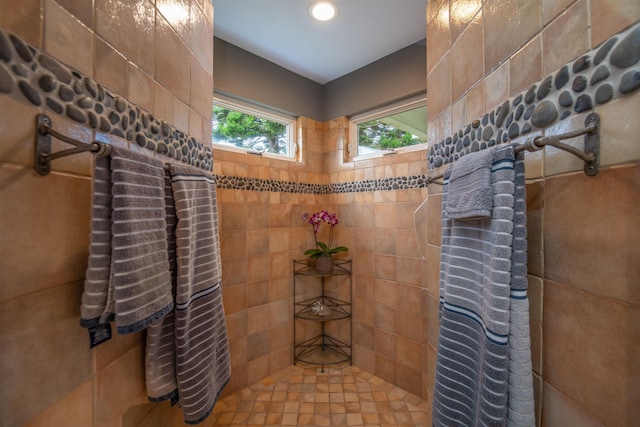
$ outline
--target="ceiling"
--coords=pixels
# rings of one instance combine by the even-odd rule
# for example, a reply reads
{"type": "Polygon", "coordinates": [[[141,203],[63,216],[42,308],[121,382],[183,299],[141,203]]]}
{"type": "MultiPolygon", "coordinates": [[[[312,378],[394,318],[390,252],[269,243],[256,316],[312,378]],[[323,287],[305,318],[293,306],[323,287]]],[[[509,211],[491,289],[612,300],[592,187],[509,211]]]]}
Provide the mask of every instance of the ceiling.
{"type": "Polygon", "coordinates": [[[316,22],[309,17],[307,10],[313,0],[211,0],[214,7],[214,35],[219,38],[311,80],[324,84],[410,45],[424,40],[426,36],[426,10],[427,0],[334,0],[339,8],[339,15],[331,22],[316,22]]]}

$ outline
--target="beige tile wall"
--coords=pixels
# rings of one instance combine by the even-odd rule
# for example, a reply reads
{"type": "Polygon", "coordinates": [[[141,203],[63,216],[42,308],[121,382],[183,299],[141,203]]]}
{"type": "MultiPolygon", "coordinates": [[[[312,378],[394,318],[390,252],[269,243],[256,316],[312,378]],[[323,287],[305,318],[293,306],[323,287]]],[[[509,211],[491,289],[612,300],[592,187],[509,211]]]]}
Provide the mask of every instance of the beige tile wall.
{"type": "MultiPolygon", "coordinates": [[[[292,364],[292,259],[302,258],[304,250],[312,246],[312,235],[301,219],[302,214],[316,208],[321,203],[323,196],[263,192],[226,189],[218,189],[221,248],[223,267],[223,290],[230,344],[232,371],[231,382],[223,393],[230,394],[292,364]]],[[[322,174],[310,172],[315,169],[310,167],[308,172],[297,163],[214,149],[214,157],[218,159],[214,166],[214,173],[233,176],[290,181],[305,181],[322,183],[322,174]]],[[[305,145],[304,161],[317,161],[321,148],[317,135],[317,123],[307,120],[300,120],[298,132],[307,136],[310,143],[305,145]]]]}
{"type": "MultiPolygon", "coordinates": [[[[428,322],[424,305],[423,277],[426,272],[419,251],[414,229],[413,216],[415,210],[427,196],[427,189],[406,190],[335,194],[327,196],[329,205],[337,205],[340,221],[340,243],[350,247],[349,255],[354,261],[354,336],[353,351],[355,364],[417,395],[426,396],[428,378],[425,361],[428,350],[425,339],[428,322]]],[[[328,174],[331,183],[425,174],[426,170],[426,151],[416,151],[354,162],[342,162],[345,133],[348,129],[348,120],[342,118],[330,122],[331,130],[325,134],[323,145],[332,151],[327,153],[328,174]]]]}
{"type": "MultiPolygon", "coordinates": [[[[225,393],[233,392],[292,363],[292,293],[291,262],[312,245],[312,232],[298,217],[325,207],[340,214],[337,241],[351,249],[348,256],[354,258],[354,363],[430,401],[438,336],[437,301],[440,230],[440,196],[436,189],[385,191],[324,196],[232,190],[219,190],[224,297],[231,348],[233,375],[225,393]],[[413,228],[413,212],[428,195],[429,222],[427,257],[420,257],[413,228]]],[[[638,166],[627,161],[640,159],[636,144],[631,144],[638,95],[600,107],[607,143],[603,148],[606,168],[596,180],[584,177],[558,152],[528,156],[530,298],[532,306],[532,343],[538,405],[548,426],[588,421],[624,425],[634,410],[627,399],[609,399],[623,384],[627,396],[638,396],[636,365],[624,357],[638,352],[638,302],[632,286],[640,275],[631,261],[640,257],[632,243],[638,240],[637,199],[638,166]],[[597,227],[593,245],[581,245],[574,233],[563,234],[569,220],[591,209],[584,225],[597,227]],[[576,247],[613,265],[598,270],[600,282],[579,279],[584,258],[570,250],[576,247]],[[590,198],[560,198],[564,185],[607,197],[595,207],[579,205],[590,198]],[[612,223],[625,225],[610,237],[605,220],[613,216],[612,223]],[[574,310],[561,312],[568,300],[574,310]],[[555,164],[552,178],[545,169],[555,164]],[[562,255],[551,257],[548,248],[562,255]]],[[[124,417],[134,425],[181,424],[179,413],[165,405],[150,413],[142,390],[141,336],[121,337],[89,351],[77,325],[77,308],[88,238],[89,159],[55,165],[57,172],[44,179],[31,173],[33,128],[23,117],[34,116],[39,110],[8,98],[0,98],[0,123],[4,132],[0,145],[1,251],[3,278],[0,337],[3,366],[18,367],[9,377],[17,410],[7,422],[9,426],[27,423],[38,426],[72,413],[84,425],[118,425],[124,417]],[[55,387],[40,388],[37,379],[50,374],[58,381],[55,387]],[[130,390],[123,395],[117,386],[126,383],[130,390]],[[74,375],[64,366],[72,360],[74,375]],[[105,401],[118,410],[105,411],[105,401]],[[37,346],[38,352],[19,360],[37,346]],[[30,396],[28,406],[20,396],[30,396]]],[[[214,14],[205,0],[177,1],[190,7],[188,27],[162,9],[168,2],[96,0],[91,12],[82,1],[27,0],[19,4],[0,0],[0,6],[12,13],[0,15],[0,24],[37,46],[66,58],[72,66],[87,68],[108,87],[205,141],[210,133],[209,104],[194,87],[211,87],[208,39],[214,14]],[[56,34],[56,13],[83,42],[77,56],[46,36],[56,34]],[[159,38],[175,44],[191,70],[168,68],[156,74],[156,67],[168,64],[155,44],[159,38]],[[153,21],[130,22],[134,9],[153,21]]],[[[565,21],[572,32],[582,24],[586,6],[592,31],[587,47],[594,46],[639,18],[635,1],[554,1],[467,2],[432,0],[427,8],[429,116],[430,139],[436,142],[501,102],[497,93],[512,95],[542,77],[554,55],[565,57],[573,52],[551,52],[543,41],[565,21]],[[461,64],[475,41],[469,34],[481,30],[483,35],[483,59],[452,80],[451,63],[461,64]],[[502,34],[490,23],[508,22],[502,34]]],[[[215,150],[215,174],[322,184],[426,173],[426,153],[422,151],[345,164],[346,117],[323,123],[301,118],[298,133],[303,142],[301,164],[215,150]]],[[[54,120],[55,124],[88,140],[92,137],[72,122],[54,120]]]]}
{"type": "MultiPolygon", "coordinates": [[[[91,195],[91,155],[83,154],[52,162],[53,172],[47,177],[38,176],[32,169],[35,115],[45,111],[3,95],[0,101],[0,268],[2,275],[0,290],[0,363],[3,377],[0,389],[3,410],[1,424],[8,427],[65,425],[88,427],[134,425],[148,404],[144,387],[143,358],[143,334],[118,336],[90,351],[88,333],[79,326],[79,305],[87,256],[91,195]]],[[[209,141],[212,88],[213,14],[211,3],[204,0],[159,1],[73,0],[0,0],[0,26],[101,83],[109,89],[203,141],[209,141]],[[184,15],[169,15],[163,7],[172,3],[183,8],[184,15]],[[171,43],[173,53],[162,45],[171,43]]],[[[66,118],[51,113],[55,129],[87,143],[95,137],[121,146],[127,142],[112,136],[96,134],[66,118]]],[[[159,419],[180,419],[180,412],[167,406],[159,419]]],[[[54,142],[54,149],[62,148],[64,143],[54,142]]]]}
{"type": "MultiPolygon", "coordinates": [[[[327,209],[338,214],[340,223],[336,230],[336,242],[351,249],[345,256],[354,259],[354,339],[353,352],[355,364],[418,395],[425,393],[426,324],[424,315],[422,265],[413,228],[413,212],[426,196],[426,189],[326,195],[271,193],[222,189],[219,194],[225,301],[233,367],[232,383],[224,393],[230,393],[292,362],[292,259],[304,258],[303,252],[314,245],[311,228],[299,218],[304,213],[327,209]],[[280,318],[281,324],[272,322],[280,318]]],[[[298,131],[304,141],[301,163],[286,162],[214,149],[216,174],[317,183],[347,182],[386,177],[426,174],[426,153],[419,151],[357,162],[343,162],[347,140],[348,120],[343,117],[324,123],[301,118],[298,131]]],[[[312,326],[302,323],[298,325],[298,339],[317,333],[312,326]]],[[[347,330],[343,328],[331,331],[344,340],[347,330]]],[[[336,291],[344,295],[345,288],[336,291]]],[[[314,286],[304,282],[303,287],[314,286]]]]}
{"type": "MultiPolygon", "coordinates": [[[[640,371],[632,355],[640,353],[640,302],[635,284],[640,283],[639,253],[640,223],[636,214],[640,197],[640,155],[636,136],[640,129],[639,121],[630,115],[639,110],[640,97],[637,93],[596,108],[601,117],[601,171],[594,179],[581,174],[582,164],[571,156],[554,149],[527,154],[528,256],[533,370],[538,422],[545,426],[576,425],[631,425],[640,415],[638,407],[633,401],[640,393],[640,371]]],[[[462,25],[451,17],[448,28],[438,17],[451,15],[467,2],[459,0],[429,1],[427,33],[451,33],[450,49],[427,43],[428,78],[430,136],[437,142],[496,106],[640,19],[640,3],[632,0],[608,1],[565,0],[505,1],[484,1],[482,8],[472,7],[476,14],[462,25]],[[473,44],[470,35],[478,33],[475,22],[479,22],[484,39],[482,52],[469,52],[465,46],[473,44]],[[465,71],[447,90],[445,68],[454,65],[465,71]],[[478,77],[478,62],[485,66],[478,77]]],[[[428,230],[428,254],[425,262],[427,326],[427,356],[436,352],[437,340],[436,319],[438,283],[439,230],[435,226],[428,230]]],[[[546,134],[556,134],[584,126],[585,115],[581,114],[545,130],[546,134]]],[[[428,200],[430,223],[440,224],[440,197],[433,193],[428,200]]],[[[429,402],[433,384],[434,357],[426,357],[429,402]]],[[[577,138],[568,142],[577,146],[583,142],[577,138]]]]}

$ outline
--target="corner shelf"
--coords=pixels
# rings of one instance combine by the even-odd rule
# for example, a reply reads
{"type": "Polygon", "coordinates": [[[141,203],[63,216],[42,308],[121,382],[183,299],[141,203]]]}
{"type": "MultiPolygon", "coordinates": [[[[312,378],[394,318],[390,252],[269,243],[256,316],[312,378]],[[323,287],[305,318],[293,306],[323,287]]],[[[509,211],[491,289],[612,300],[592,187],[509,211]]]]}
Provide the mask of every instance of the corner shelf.
{"type": "Polygon", "coordinates": [[[332,271],[326,273],[320,272],[315,269],[315,264],[307,259],[304,260],[293,260],[294,268],[294,275],[327,277],[338,276],[351,276],[352,259],[334,259],[334,262],[332,271]]]}
{"type": "Polygon", "coordinates": [[[323,373],[325,366],[338,364],[352,361],[352,326],[351,322],[352,310],[352,260],[341,260],[335,259],[332,271],[325,273],[315,270],[313,262],[306,260],[293,260],[294,310],[294,364],[300,362],[320,366],[323,373]],[[348,276],[348,299],[345,300],[331,296],[325,294],[325,286],[335,277],[348,276]],[[301,294],[299,281],[302,276],[320,277],[320,292],[310,298],[308,294],[301,294]],[[321,333],[296,341],[297,322],[320,322],[321,333]],[[325,324],[337,321],[344,322],[349,329],[347,342],[331,335],[326,330],[325,324]],[[324,308],[322,312],[316,313],[313,307],[315,303],[321,304],[324,308]]]}

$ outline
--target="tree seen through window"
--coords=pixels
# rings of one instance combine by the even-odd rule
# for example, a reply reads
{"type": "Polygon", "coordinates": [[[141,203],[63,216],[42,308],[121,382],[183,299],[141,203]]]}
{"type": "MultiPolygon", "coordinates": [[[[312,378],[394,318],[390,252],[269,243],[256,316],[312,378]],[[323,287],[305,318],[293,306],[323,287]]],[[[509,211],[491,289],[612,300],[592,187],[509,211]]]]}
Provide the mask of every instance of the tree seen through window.
{"type": "Polygon", "coordinates": [[[397,148],[418,144],[422,142],[419,138],[408,132],[402,130],[378,120],[372,120],[358,125],[359,146],[382,150],[391,150],[397,148]]]}
{"type": "Polygon", "coordinates": [[[213,108],[213,116],[212,139],[214,143],[232,145],[249,150],[287,155],[287,127],[286,125],[248,114],[214,105],[213,108]]]}
{"type": "Polygon", "coordinates": [[[354,133],[352,137],[357,137],[358,155],[365,155],[426,143],[427,139],[427,108],[424,100],[419,99],[405,104],[401,104],[397,107],[389,107],[378,113],[374,112],[357,117],[352,121],[354,133]]]}

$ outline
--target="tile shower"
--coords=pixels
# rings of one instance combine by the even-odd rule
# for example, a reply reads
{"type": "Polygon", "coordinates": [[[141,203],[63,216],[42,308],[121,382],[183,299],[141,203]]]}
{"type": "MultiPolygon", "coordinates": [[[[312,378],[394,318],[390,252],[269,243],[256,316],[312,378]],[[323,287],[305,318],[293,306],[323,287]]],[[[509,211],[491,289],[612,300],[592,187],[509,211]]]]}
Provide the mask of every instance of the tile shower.
{"type": "MultiPolygon", "coordinates": [[[[320,206],[340,213],[339,238],[355,258],[354,365],[430,402],[437,340],[437,290],[439,242],[439,194],[434,186],[427,187],[423,177],[459,152],[452,138],[467,127],[487,115],[500,116],[499,107],[559,70],[607,40],[640,19],[640,7],[633,1],[600,1],[468,2],[430,0],[427,14],[430,150],[342,164],[347,118],[321,123],[305,118],[298,119],[306,150],[301,164],[212,150],[213,172],[221,178],[219,192],[226,311],[231,342],[233,377],[225,396],[291,366],[291,258],[300,257],[311,237],[299,216],[320,206]],[[413,211],[429,196],[428,256],[420,258],[413,227],[413,211]],[[273,187],[261,192],[255,184],[273,187]]],[[[640,368],[626,357],[639,350],[640,301],[634,285],[640,277],[633,260],[640,258],[636,243],[638,238],[639,148],[632,136],[638,133],[638,91],[602,103],[594,92],[595,110],[602,116],[602,171],[595,179],[582,176],[572,159],[551,150],[527,156],[530,287],[533,355],[539,413],[544,425],[628,425],[637,415],[634,402],[640,394],[640,368]],[[625,390],[614,402],[606,398],[606,390],[625,390]]],[[[47,425],[72,418],[85,427],[119,425],[124,415],[139,419],[146,404],[140,364],[143,336],[121,337],[90,352],[76,320],[88,239],[90,162],[88,154],[56,163],[52,175],[43,179],[32,174],[33,119],[38,111],[55,108],[35,105],[19,95],[0,97],[2,140],[0,147],[0,178],[3,287],[0,294],[3,364],[12,368],[2,388],[2,399],[12,407],[8,425],[47,425]]],[[[204,142],[210,131],[208,103],[195,88],[211,87],[212,10],[205,0],[184,1],[191,15],[189,30],[162,14],[161,2],[96,0],[94,7],[85,2],[27,0],[18,7],[5,0],[0,27],[99,83],[134,110],[139,107],[194,141],[204,142]],[[172,55],[143,46],[154,46],[154,40],[176,47],[172,55]],[[129,22],[134,8],[154,17],[146,22],[129,22]],[[174,67],[175,56],[190,67],[174,67]]],[[[115,144],[126,144],[127,138],[82,125],[66,112],[61,116],[52,115],[59,130],[89,142],[94,137],[115,144]]],[[[576,111],[569,117],[552,123],[543,131],[551,135],[582,126],[584,115],[576,111]]],[[[615,92],[621,85],[617,78],[610,80],[615,92]]],[[[637,60],[624,71],[637,69],[637,60]]]]}

